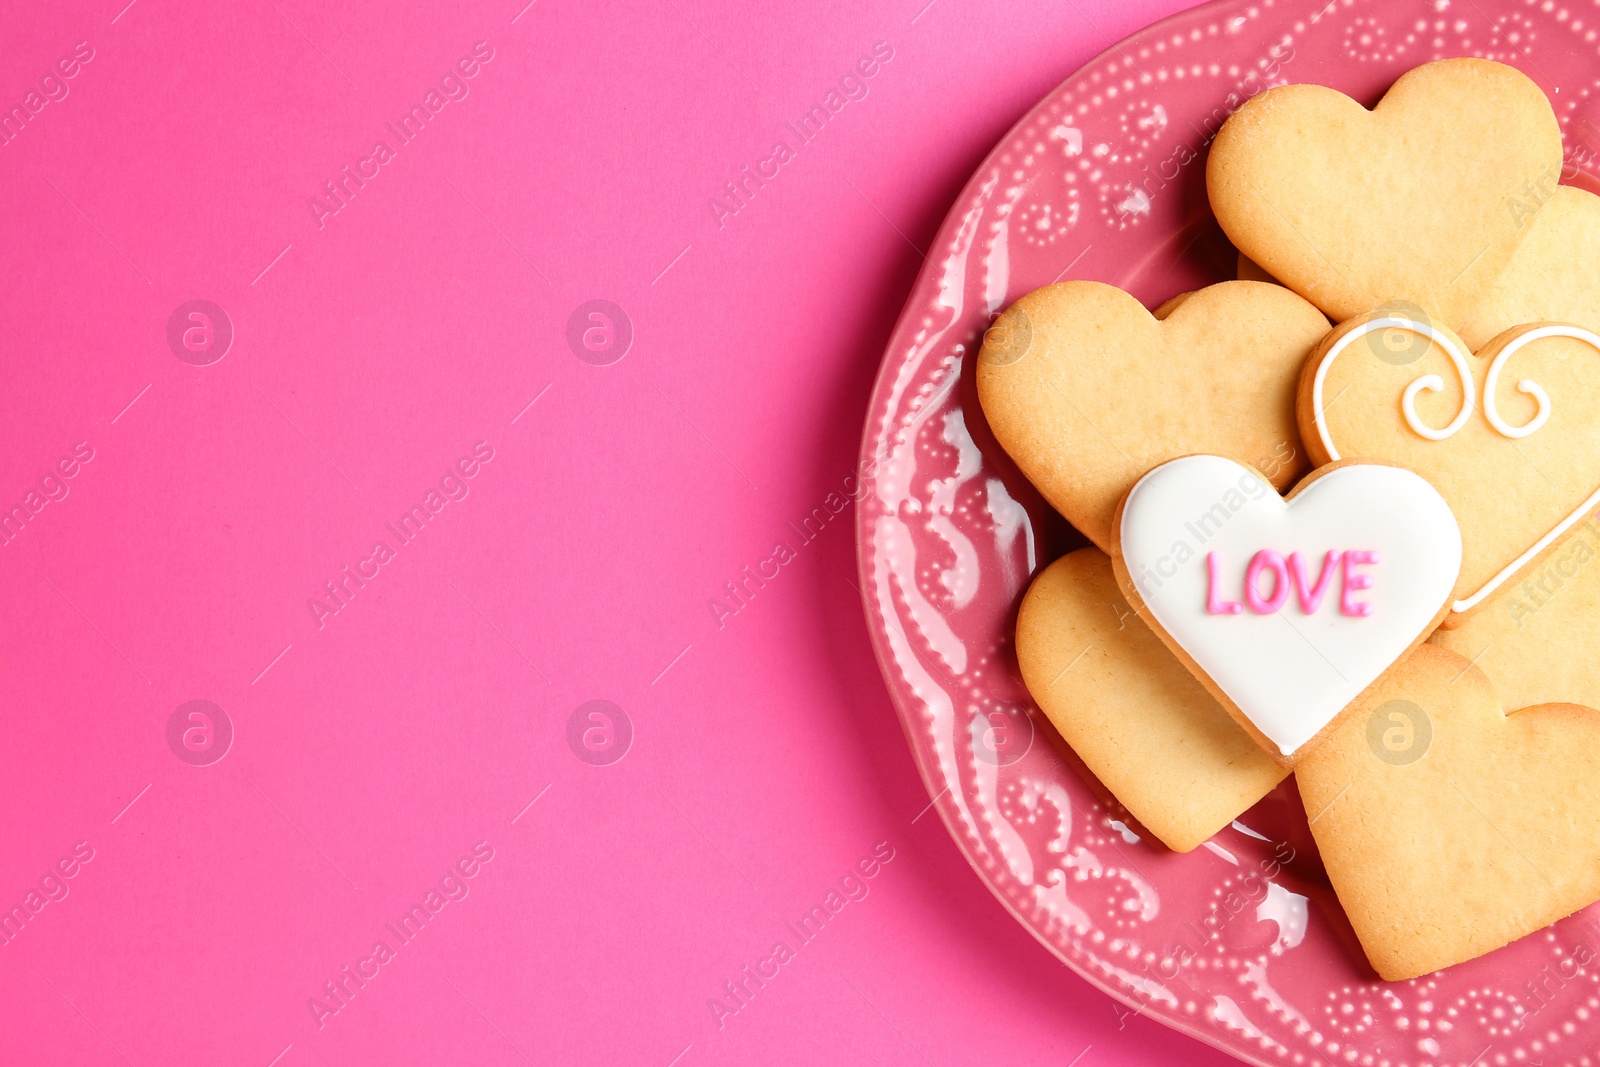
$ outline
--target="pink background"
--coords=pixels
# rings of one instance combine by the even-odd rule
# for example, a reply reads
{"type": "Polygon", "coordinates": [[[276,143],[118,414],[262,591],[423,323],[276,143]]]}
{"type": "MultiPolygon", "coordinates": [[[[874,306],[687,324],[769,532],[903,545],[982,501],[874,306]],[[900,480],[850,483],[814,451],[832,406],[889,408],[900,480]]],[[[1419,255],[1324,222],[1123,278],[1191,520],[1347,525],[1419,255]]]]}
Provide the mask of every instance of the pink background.
{"type": "Polygon", "coordinates": [[[0,1062],[103,1064],[583,1063],[716,1064],[1224,1063],[1227,1058],[1118,1006],[1059,965],[988,895],[931,813],[867,645],[847,511],[806,541],[794,531],[852,472],[868,390],[889,331],[946,208],[994,141],[1043,94],[1097,51],[1183,4],[1157,2],[821,4],[788,11],[706,0],[574,5],[551,0],[424,5],[77,1],[11,8],[0,21],[0,107],[30,115],[0,151],[6,234],[0,245],[9,398],[0,427],[0,511],[22,508],[0,550],[5,700],[0,722],[0,912],[20,908],[0,943],[0,1062]],[[480,40],[494,57],[336,213],[319,220],[307,202],[372,148],[480,40]],[[478,441],[493,453],[419,535],[321,624],[307,601],[364,558],[478,441]],[[725,182],[772,156],[772,143],[879,43],[893,58],[735,214],[711,210],[725,182]],[[220,305],[236,335],[221,361],[193,367],[168,347],[168,316],[195,297],[220,305]],[[635,334],[620,362],[594,366],[568,347],[568,316],[597,297],[621,305],[635,334]],[[216,703],[236,733],[221,761],[191,766],[167,742],[173,710],[194,698],[216,703]],[[632,747],[608,766],[582,761],[567,732],[574,708],[612,700],[632,722],[632,747]],[[493,854],[409,943],[388,929],[474,847],[493,854]],[[892,855],[810,943],[787,928],[876,850],[892,855]],[[783,940],[795,951],[743,1006],[718,1018],[709,1002],[783,940]],[[782,542],[795,556],[740,604],[724,589],[782,542]],[[93,56],[32,100],[27,95],[81,41],[93,56]],[[342,1004],[322,988],[348,967],[371,976],[342,1004]],[[69,478],[46,478],[83,441],[94,455],[69,478]],[[76,846],[93,859],[49,877],[76,846]]]}

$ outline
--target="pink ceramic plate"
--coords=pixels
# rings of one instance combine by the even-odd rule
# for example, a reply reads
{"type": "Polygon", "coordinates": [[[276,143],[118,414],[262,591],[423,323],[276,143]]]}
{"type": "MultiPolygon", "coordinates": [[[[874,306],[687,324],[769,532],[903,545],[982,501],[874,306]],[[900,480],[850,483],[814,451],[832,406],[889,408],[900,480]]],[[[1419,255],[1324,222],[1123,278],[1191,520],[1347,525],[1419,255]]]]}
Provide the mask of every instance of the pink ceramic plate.
{"type": "Polygon", "coordinates": [[[1600,1],[1494,0],[1219,0],[1131,36],[1067,80],[1017,125],[976,172],[944,223],[893,335],[872,398],[863,441],[864,494],[857,518],[861,578],[877,656],[923,778],[947,827],[991,890],[1037,938],[1077,971],[1127,1005],[1255,1064],[1539,1064],[1600,1062],[1600,971],[1579,964],[1600,954],[1600,908],[1593,908],[1473,963],[1409,982],[1381,984],[1365,963],[1318,864],[1291,781],[1198,851],[1177,856],[1153,842],[1078,766],[1023,690],[1010,644],[1017,603],[1032,573],[1081,539],[1042,502],[992,441],[964,372],[992,315],[1020,295],[1063,276],[1102,280],[1128,289],[1151,306],[1183,290],[1234,277],[1235,256],[1208,213],[1202,176],[1205,145],[1228,111],[1263,86],[1298,80],[1331,85],[1369,104],[1405,69],[1438,57],[1476,55],[1519,66],[1551,95],[1565,133],[1571,183],[1600,152],[1600,1]]]}

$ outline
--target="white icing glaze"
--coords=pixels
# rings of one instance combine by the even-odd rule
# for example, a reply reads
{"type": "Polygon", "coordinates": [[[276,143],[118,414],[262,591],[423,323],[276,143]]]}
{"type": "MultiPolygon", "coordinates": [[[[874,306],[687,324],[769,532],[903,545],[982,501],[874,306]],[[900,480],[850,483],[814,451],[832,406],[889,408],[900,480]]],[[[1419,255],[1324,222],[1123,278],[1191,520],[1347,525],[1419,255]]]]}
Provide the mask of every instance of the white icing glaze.
{"type": "Polygon", "coordinates": [[[1327,472],[1286,502],[1252,469],[1217,456],[1190,456],[1161,465],[1145,475],[1130,492],[1122,514],[1120,545],[1123,562],[1152,618],[1285,757],[1309,741],[1424,632],[1450,595],[1459,572],[1462,550],[1459,528],[1446,502],[1426,480],[1406,469],[1378,464],[1351,465],[1327,472]],[[1369,568],[1375,583],[1359,595],[1375,609],[1369,616],[1343,615],[1332,592],[1314,614],[1306,615],[1293,595],[1273,614],[1207,615],[1207,552],[1227,558],[1235,584],[1254,554],[1267,549],[1320,561],[1328,551],[1376,550],[1382,562],[1369,568]]]}
{"type": "MultiPolygon", "coordinates": [[[[1453,421],[1441,431],[1422,424],[1414,409],[1416,392],[1441,390],[1444,382],[1436,375],[1423,375],[1407,385],[1401,400],[1403,416],[1412,430],[1432,441],[1444,440],[1462,428],[1474,408],[1476,389],[1463,347],[1450,335],[1424,322],[1401,315],[1391,315],[1360,324],[1338,340],[1323,357],[1315,374],[1312,397],[1314,420],[1321,443],[1333,462],[1341,458],[1327,425],[1323,398],[1326,375],[1335,359],[1356,339],[1380,329],[1404,329],[1425,336],[1444,350],[1450,358],[1463,388],[1463,406],[1453,421]]],[[[1512,440],[1525,438],[1543,427],[1551,412],[1551,399],[1538,383],[1530,379],[1519,380],[1517,389],[1536,400],[1537,414],[1524,426],[1512,427],[1500,416],[1495,398],[1501,372],[1508,359],[1526,345],[1548,337],[1565,337],[1583,341],[1600,352],[1600,335],[1576,326],[1553,324],[1534,328],[1508,342],[1492,362],[1484,380],[1483,415],[1497,433],[1512,440]]],[[[1451,604],[1451,611],[1459,613],[1473,609],[1600,503],[1600,487],[1572,512],[1475,592],[1451,604]]]]}

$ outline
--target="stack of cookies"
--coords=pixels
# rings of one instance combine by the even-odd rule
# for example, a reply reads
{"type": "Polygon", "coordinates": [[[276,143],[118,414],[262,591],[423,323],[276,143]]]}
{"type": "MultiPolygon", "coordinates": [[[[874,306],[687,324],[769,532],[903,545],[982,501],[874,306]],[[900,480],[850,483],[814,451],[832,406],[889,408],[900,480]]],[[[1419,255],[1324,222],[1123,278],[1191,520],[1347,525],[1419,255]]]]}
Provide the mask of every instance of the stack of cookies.
{"type": "Polygon", "coordinates": [[[1023,296],[988,331],[977,370],[978,397],[995,436],[1044,497],[1093,543],[1039,572],[1018,611],[1016,653],[1028,690],[1084,763],[1148,830],[1178,852],[1196,848],[1293,773],[1330,880],[1373,967],[1388,981],[1422,975],[1487,953],[1600,899],[1600,563],[1600,384],[1600,197],[1561,183],[1564,150],[1554,110],[1539,86],[1512,67],[1459,58],[1426,64],[1401,77],[1372,111],[1328,87],[1286,85],[1258,95],[1229,118],[1213,144],[1206,174],[1211,209],[1241,254],[1240,279],[1179,296],[1153,311],[1101,282],[1065,281],[1023,296]]]}

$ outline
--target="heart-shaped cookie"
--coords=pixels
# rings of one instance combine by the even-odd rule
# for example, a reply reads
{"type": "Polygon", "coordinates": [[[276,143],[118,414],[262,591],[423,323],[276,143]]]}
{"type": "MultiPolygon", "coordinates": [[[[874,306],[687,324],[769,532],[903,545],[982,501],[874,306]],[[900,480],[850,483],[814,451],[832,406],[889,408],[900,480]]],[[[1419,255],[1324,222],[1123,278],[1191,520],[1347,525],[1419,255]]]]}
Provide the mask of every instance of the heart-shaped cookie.
{"type": "Polygon", "coordinates": [[[1191,851],[1251,807],[1283,779],[1287,772],[1266,756],[1126,604],[1116,584],[1109,558],[1097,549],[1084,548],[1059,559],[1036,576],[1018,611],[1016,657],[1030,693],[1061,735],[1094,774],[1143,825],[1174,851],[1191,851]]]}
{"type": "Polygon", "coordinates": [[[1459,628],[1438,630],[1429,641],[1468,658],[1488,676],[1508,710],[1545,703],[1568,702],[1600,708],[1600,671],[1595,668],[1594,651],[1600,647],[1600,519],[1590,516],[1575,528],[1577,532],[1485,608],[1469,616],[1459,628]]]}
{"type": "Polygon", "coordinates": [[[1211,147],[1207,170],[1208,195],[1217,219],[1234,244],[1265,271],[1319,306],[1337,321],[1371,310],[1388,300],[1408,300],[1453,326],[1469,320],[1527,232],[1529,218],[1555,189],[1562,167],[1561,134],[1550,103],[1534,82],[1511,67],[1480,59],[1449,59],[1418,66],[1398,79],[1372,112],[1330,87],[1295,84],[1269,89],[1244,104],[1224,123],[1211,147]]]}
{"type": "Polygon", "coordinates": [[[1447,609],[1461,560],[1460,532],[1445,500],[1423,478],[1403,468],[1382,464],[1337,464],[1317,470],[1283,499],[1256,472],[1223,457],[1190,456],[1158,466],[1133,485],[1118,512],[1114,568],[1124,594],[1176,654],[1276,759],[1288,764],[1396,661],[1431,632],[1447,609]]]}
{"type": "Polygon", "coordinates": [[[1116,503],[1138,477],[1157,464],[1195,451],[1210,451],[1256,465],[1282,488],[1305,468],[1293,422],[1294,383],[1298,365],[1327,331],[1328,322],[1314,307],[1282,286],[1235,281],[1210,286],[1164,306],[1166,317],[1159,320],[1130,295],[1103,283],[1077,281],[1048,286],[1022,297],[997,319],[986,336],[977,369],[978,395],[993,434],[1043,496],[1096,545],[1109,551],[1116,503]]]}
{"type": "Polygon", "coordinates": [[[1539,323],[1506,331],[1474,356],[1455,335],[1414,311],[1386,310],[1355,317],[1333,330],[1305,365],[1298,404],[1303,440],[1315,463],[1358,457],[1399,464],[1426,477],[1449,502],[1461,526],[1465,552],[1448,626],[1454,626],[1512,584],[1567,537],[1583,515],[1600,503],[1600,337],[1578,327],[1539,323]]]}
{"type": "Polygon", "coordinates": [[[1481,955],[1537,930],[1600,898],[1600,711],[1571,704],[1545,704],[1505,716],[1491,682],[1467,660],[1430,644],[1419,647],[1295,766],[1298,785],[1326,872],[1369,959],[1382,978],[1395,981],[1422,975],[1481,955]]]}
{"type": "Polygon", "coordinates": [[[1470,347],[1479,348],[1504,331],[1524,324],[1549,321],[1572,323],[1600,333],[1600,273],[1593,266],[1600,263],[1600,197],[1579,188],[1562,186],[1527,221],[1527,233],[1496,282],[1460,329],[1460,336],[1470,347]]]}

